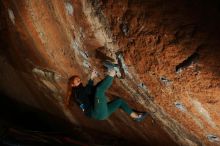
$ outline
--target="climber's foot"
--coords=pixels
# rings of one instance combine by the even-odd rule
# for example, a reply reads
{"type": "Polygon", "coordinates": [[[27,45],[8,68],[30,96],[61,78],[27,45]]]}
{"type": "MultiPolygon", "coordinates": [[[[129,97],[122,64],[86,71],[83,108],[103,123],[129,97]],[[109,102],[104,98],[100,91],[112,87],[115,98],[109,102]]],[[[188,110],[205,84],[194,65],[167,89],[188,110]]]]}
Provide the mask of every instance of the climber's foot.
{"type": "Polygon", "coordinates": [[[120,66],[116,63],[114,63],[108,60],[107,60],[103,62],[103,65],[107,68],[109,69],[120,66]]]}
{"type": "Polygon", "coordinates": [[[139,122],[143,121],[149,114],[146,112],[141,112],[143,113],[138,113],[138,117],[133,119],[135,120],[133,121],[139,122]]]}
{"type": "Polygon", "coordinates": [[[119,65],[117,64],[115,64],[108,60],[107,60],[103,62],[103,65],[107,68],[108,72],[110,70],[115,70],[116,74],[116,75],[119,79],[121,77],[120,68],[119,70],[119,65]]]}

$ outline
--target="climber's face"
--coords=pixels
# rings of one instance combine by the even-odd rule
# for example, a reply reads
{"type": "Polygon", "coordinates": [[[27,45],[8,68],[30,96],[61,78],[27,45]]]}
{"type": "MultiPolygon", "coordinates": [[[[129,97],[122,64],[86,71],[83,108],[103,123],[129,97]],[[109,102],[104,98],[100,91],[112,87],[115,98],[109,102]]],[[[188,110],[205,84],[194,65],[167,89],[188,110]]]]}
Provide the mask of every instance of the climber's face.
{"type": "Polygon", "coordinates": [[[74,87],[76,87],[80,85],[81,83],[81,79],[79,77],[75,77],[73,81],[72,82],[71,86],[74,87]]]}

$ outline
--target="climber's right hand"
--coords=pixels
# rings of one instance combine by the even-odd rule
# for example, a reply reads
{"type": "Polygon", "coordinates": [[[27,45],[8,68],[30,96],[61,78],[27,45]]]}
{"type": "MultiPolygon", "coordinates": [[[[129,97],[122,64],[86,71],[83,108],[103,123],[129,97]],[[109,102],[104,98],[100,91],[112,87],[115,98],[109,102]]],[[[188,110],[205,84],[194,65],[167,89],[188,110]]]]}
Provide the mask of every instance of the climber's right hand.
{"type": "Polygon", "coordinates": [[[112,70],[109,70],[108,75],[114,77],[116,75],[116,71],[114,69],[110,69],[112,70]]]}
{"type": "Polygon", "coordinates": [[[91,75],[91,80],[92,80],[98,76],[98,72],[94,69],[93,68],[91,75]]]}

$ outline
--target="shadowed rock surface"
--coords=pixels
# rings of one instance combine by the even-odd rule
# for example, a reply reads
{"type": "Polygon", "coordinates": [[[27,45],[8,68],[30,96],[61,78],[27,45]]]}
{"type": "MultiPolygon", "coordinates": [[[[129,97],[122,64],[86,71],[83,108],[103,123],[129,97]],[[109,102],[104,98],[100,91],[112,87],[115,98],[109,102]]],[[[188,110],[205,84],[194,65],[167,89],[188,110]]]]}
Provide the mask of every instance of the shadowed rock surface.
{"type": "MultiPolygon", "coordinates": [[[[219,38],[220,14],[220,5],[217,0],[207,1],[172,0],[168,1],[160,0],[123,0],[119,1],[111,0],[19,0],[1,0],[0,5],[0,33],[1,46],[0,55],[0,91],[13,100],[33,108],[52,115],[65,121],[69,121],[72,128],[79,127],[92,139],[97,139],[103,134],[123,139],[139,145],[170,145],[182,145],[215,146],[220,145],[220,46],[219,38]],[[151,116],[141,123],[136,123],[123,112],[118,110],[106,121],[96,121],[85,117],[77,106],[73,102],[70,109],[65,108],[63,101],[66,91],[68,78],[76,74],[80,75],[85,85],[92,68],[96,68],[100,75],[96,82],[104,77],[106,71],[101,62],[107,59],[115,58],[117,51],[122,53],[122,64],[125,71],[125,79],[115,79],[108,93],[110,99],[119,96],[125,100],[135,109],[150,112],[151,116]]],[[[47,123],[51,119],[43,118],[47,123]]]]}

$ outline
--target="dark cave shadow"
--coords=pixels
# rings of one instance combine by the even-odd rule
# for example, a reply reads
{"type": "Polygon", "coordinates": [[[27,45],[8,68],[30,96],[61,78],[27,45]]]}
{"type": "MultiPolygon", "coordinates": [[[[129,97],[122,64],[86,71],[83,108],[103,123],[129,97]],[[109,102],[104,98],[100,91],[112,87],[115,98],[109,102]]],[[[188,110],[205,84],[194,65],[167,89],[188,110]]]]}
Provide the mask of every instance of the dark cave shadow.
{"type": "Polygon", "coordinates": [[[64,132],[70,132],[68,129],[70,128],[71,124],[65,119],[60,118],[47,112],[41,110],[22,103],[16,101],[2,93],[0,95],[0,109],[1,119],[4,120],[7,125],[9,125],[20,128],[24,129],[33,130],[38,130],[48,132],[46,131],[57,132],[55,131],[64,132]],[[62,127],[60,126],[62,123],[62,127]]]}
{"type": "MultiPolygon", "coordinates": [[[[28,138],[32,139],[31,141],[31,145],[36,146],[40,144],[42,139],[46,138],[50,144],[45,145],[51,145],[54,141],[55,138],[60,139],[67,143],[63,143],[66,145],[71,145],[67,141],[62,139],[68,138],[77,141],[80,143],[88,144],[92,145],[93,143],[102,145],[106,145],[106,144],[114,146],[127,145],[134,145],[134,143],[113,135],[95,130],[87,127],[79,127],[72,124],[67,119],[63,119],[44,111],[37,109],[25,104],[16,101],[4,94],[0,92],[0,113],[1,117],[0,122],[0,142],[5,141],[9,142],[10,144],[14,144],[25,143],[28,138]],[[14,137],[19,137],[21,140],[16,141],[14,137]]],[[[142,146],[142,144],[135,143],[138,146],[142,146]]],[[[57,145],[57,143],[54,144],[57,145]]]]}

